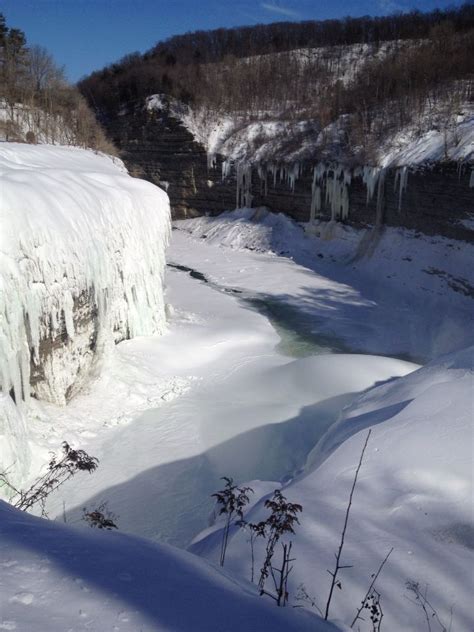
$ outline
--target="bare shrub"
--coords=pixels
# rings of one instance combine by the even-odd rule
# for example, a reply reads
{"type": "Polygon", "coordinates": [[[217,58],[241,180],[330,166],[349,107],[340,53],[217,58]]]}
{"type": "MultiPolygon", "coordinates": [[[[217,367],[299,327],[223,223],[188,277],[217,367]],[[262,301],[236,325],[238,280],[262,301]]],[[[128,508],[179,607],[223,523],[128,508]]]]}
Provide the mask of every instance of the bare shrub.
{"type": "MultiPolygon", "coordinates": [[[[272,498],[265,501],[264,506],[270,510],[270,514],[265,523],[265,530],[267,541],[266,546],[264,563],[260,572],[260,577],[258,585],[261,594],[265,594],[264,587],[269,576],[271,573],[274,580],[272,562],[276,547],[282,537],[287,534],[294,534],[294,526],[299,523],[297,514],[303,511],[302,506],[296,503],[288,502],[286,498],[279,489],[275,490],[272,498]]],[[[291,561],[289,556],[291,551],[291,542],[289,546],[283,545],[283,562],[280,571],[280,581],[278,585],[281,589],[281,582],[284,581],[286,587],[287,578],[291,569],[289,565],[291,561]]],[[[281,602],[277,605],[283,605],[287,598],[282,598],[277,589],[277,601],[281,602]]]]}
{"type": "Polygon", "coordinates": [[[105,530],[119,529],[116,523],[117,517],[108,507],[107,502],[103,502],[94,509],[83,507],[83,515],[82,519],[89,524],[90,527],[105,530]]]}
{"type": "Polygon", "coordinates": [[[66,442],[62,443],[62,456],[53,455],[48,465],[47,471],[42,476],[38,477],[28,489],[20,490],[13,486],[8,479],[7,472],[0,473],[0,481],[14,494],[10,500],[11,504],[18,509],[28,511],[36,505],[40,506],[42,516],[47,517],[45,506],[47,497],[73,476],[79,472],[93,473],[98,468],[98,459],[90,456],[83,450],[75,450],[66,442]]]}
{"type": "Polygon", "coordinates": [[[225,485],[223,489],[211,495],[216,498],[217,503],[220,507],[219,511],[219,515],[225,515],[226,519],[222,539],[220,557],[220,565],[224,566],[226,552],[230,527],[232,523],[243,519],[243,509],[249,502],[249,493],[254,493],[250,487],[245,487],[241,488],[234,484],[233,479],[229,477],[221,477],[225,481],[225,485]]]}

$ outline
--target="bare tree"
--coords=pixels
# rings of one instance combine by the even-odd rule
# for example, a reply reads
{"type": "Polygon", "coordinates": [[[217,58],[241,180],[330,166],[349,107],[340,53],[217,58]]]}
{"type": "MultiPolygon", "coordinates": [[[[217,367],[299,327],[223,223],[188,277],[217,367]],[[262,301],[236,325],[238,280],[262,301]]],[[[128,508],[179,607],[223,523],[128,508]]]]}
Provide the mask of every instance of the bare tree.
{"type": "Polygon", "coordinates": [[[249,523],[244,520],[240,520],[236,524],[243,529],[248,531],[250,536],[249,540],[251,551],[251,582],[254,583],[255,559],[255,543],[258,537],[266,538],[266,522],[264,521],[255,524],[253,523],[249,523]]]}
{"type": "Polygon", "coordinates": [[[65,83],[64,69],[57,66],[52,56],[43,46],[36,45],[29,47],[27,56],[28,66],[28,73],[36,93],[40,93],[44,91],[53,89],[59,85],[65,83]]]}

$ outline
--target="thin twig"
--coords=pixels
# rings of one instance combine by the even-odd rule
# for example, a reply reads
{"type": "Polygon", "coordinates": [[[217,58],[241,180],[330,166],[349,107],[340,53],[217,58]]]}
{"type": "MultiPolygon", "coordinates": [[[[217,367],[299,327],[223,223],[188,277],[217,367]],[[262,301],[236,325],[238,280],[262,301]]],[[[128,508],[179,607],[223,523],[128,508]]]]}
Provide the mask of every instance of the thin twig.
{"type": "Polygon", "coordinates": [[[348,503],[345,515],[344,525],[342,530],[340,542],[337,554],[336,555],[336,564],[334,572],[328,571],[332,578],[331,584],[326,606],[324,619],[328,620],[329,611],[334,589],[336,585],[338,572],[342,567],[340,564],[345,538],[354,492],[357,482],[358,477],[362,464],[365,451],[371,434],[371,430],[369,430],[362,450],[352,485],[348,503]]]}

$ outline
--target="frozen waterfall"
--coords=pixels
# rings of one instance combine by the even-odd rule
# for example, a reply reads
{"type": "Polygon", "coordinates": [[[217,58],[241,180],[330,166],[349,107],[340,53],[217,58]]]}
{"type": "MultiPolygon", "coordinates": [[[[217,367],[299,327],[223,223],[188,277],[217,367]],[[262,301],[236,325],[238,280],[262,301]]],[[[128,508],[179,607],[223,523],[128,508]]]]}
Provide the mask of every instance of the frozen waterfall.
{"type": "Polygon", "coordinates": [[[79,148],[2,143],[0,147],[0,169],[2,184],[0,207],[0,386],[4,395],[10,393],[20,407],[28,402],[30,395],[63,404],[109,344],[122,339],[164,331],[165,325],[165,309],[163,295],[163,277],[166,247],[170,229],[169,202],[166,194],[152,184],[130,177],[119,160],[79,148]]]}

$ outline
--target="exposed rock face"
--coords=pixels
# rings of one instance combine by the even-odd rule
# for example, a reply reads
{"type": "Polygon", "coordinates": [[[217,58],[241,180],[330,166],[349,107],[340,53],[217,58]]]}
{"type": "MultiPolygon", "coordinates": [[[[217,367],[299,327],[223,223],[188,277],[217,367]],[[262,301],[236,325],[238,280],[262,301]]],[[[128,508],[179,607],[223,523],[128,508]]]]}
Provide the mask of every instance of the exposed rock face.
{"type": "Polygon", "coordinates": [[[117,119],[108,128],[108,133],[121,150],[121,155],[131,175],[149,180],[166,190],[170,198],[174,219],[200,215],[206,213],[217,213],[235,206],[235,183],[231,181],[222,185],[221,176],[216,170],[209,171],[206,150],[183,125],[179,120],[162,112],[150,111],[138,106],[134,111],[117,119]]]}
{"type": "Polygon", "coordinates": [[[74,326],[74,337],[68,336],[64,313],[62,314],[57,328],[54,332],[50,329],[49,335],[41,339],[39,344],[38,363],[32,355],[30,361],[30,391],[33,396],[41,400],[55,401],[55,393],[64,393],[64,401],[68,400],[81,388],[83,381],[91,370],[96,359],[97,340],[100,327],[97,309],[92,298],[88,292],[83,292],[78,298],[74,298],[73,303],[72,315],[74,326]],[[64,372],[64,367],[67,362],[68,372],[64,372]]]}
{"type": "MultiPolygon", "coordinates": [[[[224,157],[217,154],[210,163],[205,149],[177,118],[165,111],[151,110],[138,106],[133,111],[126,114],[109,126],[109,133],[121,150],[124,161],[132,174],[142,177],[166,188],[170,198],[173,217],[177,219],[205,214],[215,214],[242,205],[242,195],[236,203],[237,180],[235,167],[228,170],[226,177],[222,177],[224,157]]],[[[473,241],[474,233],[461,223],[470,218],[474,211],[474,188],[470,187],[471,166],[445,162],[407,168],[406,185],[400,194],[400,169],[387,169],[383,174],[383,186],[378,185],[367,202],[367,187],[361,174],[353,169],[347,189],[349,212],[346,221],[352,224],[365,226],[383,223],[394,226],[402,226],[429,234],[439,234],[458,239],[473,241]]],[[[252,166],[250,191],[253,206],[266,206],[272,210],[286,213],[298,221],[306,222],[310,219],[314,162],[300,165],[300,174],[292,184],[283,169],[274,176],[274,166],[268,165],[252,166]]],[[[326,184],[322,184],[321,204],[316,216],[329,220],[333,213],[326,195],[326,184]]],[[[325,174],[331,179],[334,173],[328,168],[325,174]]],[[[341,181],[344,176],[343,172],[337,176],[341,181]]]]}
{"type": "MultiPolygon", "coordinates": [[[[356,225],[372,225],[379,223],[395,226],[401,226],[428,234],[440,234],[448,237],[470,241],[474,240],[474,233],[462,224],[462,220],[468,219],[474,212],[474,189],[469,187],[470,169],[466,168],[459,170],[458,164],[444,163],[408,170],[406,186],[400,197],[399,174],[396,169],[389,169],[384,175],[383,189],[381,195],[379,211],[377,211],[378,199],[376,190],[371,200],[367,203],[367,190],[361,176],[353,177],[348,188],[349,206],[348,222],[356,225]]],[[[312,169],[307,168],[296,182],[294,193],[290,191],[287,183],[278,181],[275,187],[269,186],[267,195],[260,193],[258,178],[253,187],[256,192],[253,205],[264,205],[286,213],[298,221],[308,222],[311,207],[312,169]]],[[[326,220],[331,218],[331,209],[324,195],[323,189],[321,217],[326,220]]]]}

